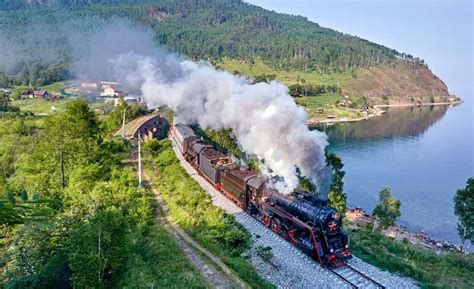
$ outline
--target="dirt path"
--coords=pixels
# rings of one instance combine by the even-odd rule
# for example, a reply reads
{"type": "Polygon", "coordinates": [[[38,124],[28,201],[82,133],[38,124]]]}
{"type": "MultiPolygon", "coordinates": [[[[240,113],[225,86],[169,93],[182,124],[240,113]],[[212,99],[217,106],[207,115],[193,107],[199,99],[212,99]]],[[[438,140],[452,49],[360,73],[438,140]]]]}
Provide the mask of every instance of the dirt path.
{"type": "MultiPolygon", "coordinates": [[[[191,263],[193,264],[209,283],[211,287],[220,289],[251,288],[248,284],[237,276],[232,269],[225,264],[217,257],[194,241],[173,219],[170,215],[162,198],[159,192],[154,186],[148,174],[144,170],[143,177],[144,185],[149,187],[153,193],[158,206],[156,213],[157,220],[170,235],[180,248],[191,263]]],[[[137,153],[136,148],[132,148],[131,160],[135,165],[135,170],[137,165],[137,153]]]]}

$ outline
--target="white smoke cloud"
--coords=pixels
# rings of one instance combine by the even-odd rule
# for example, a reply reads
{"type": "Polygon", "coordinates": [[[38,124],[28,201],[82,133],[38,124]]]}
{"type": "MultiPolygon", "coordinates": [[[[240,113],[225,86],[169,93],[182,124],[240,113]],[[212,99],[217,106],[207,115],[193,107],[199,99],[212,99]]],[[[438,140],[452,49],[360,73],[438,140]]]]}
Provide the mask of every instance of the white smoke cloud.
{"type": "Polygon", "coordinates": [[[317,186],[327,182],[328,175],[325,164],[324,149],[327,144],[327,139],[324,133],[309,130],[306,125],[307,116],[304,110],[297,106],[289,94],[287,87],[279,82],[251,84],[245,79],[215,68],[205,62],[192,62],[157,46],[153,40],[153,34],[150,30],[134,27],[130,20],[114,19],[107,23],[98,21],[95,25],[79,22],[72,22],[61,29],[68,32],[67,41],[74,44],[72,53],[73,59],[72,74],[81,79],[91,80],[96,79],[120,81],[130,91],[141,90],[147,104],[150,108],[166,106],[174,110],[180,122],[191,124],[198,123],[202,128],[221,129],[232,129],[242,149],[248,154],[252,154],[262,161],[262,171],[268,175],[283,177],[276,185],[281,192],[287,192],[298,186],[296,167],[300,169],[302,175],[308,178],[317,186]]]}
{"type": "Polygon", "coordinates": [[[247,153],[255,155],[259,160],[265,160],[261,170],[272,176],[279,176],[284,179],[276,185],[281,192],[288,192],[298,186],[297,166],[300,170],[302,175],[309,178],[315,185],[320,185],[327,173],[325,164],[324,149],[327,144],[327,137],[323,132],[309,130],[306,125],[307,116],[305,110],[296,105],[289,93],[287,87],[277,82],[251,84],[245,79],[214,68],[210,64],[202,62],[198,63],[181,59],[174,55],[167,55],[157,58],[130,53],[121,56],[113,61],[115,71],[122,73],[121,78],[133,83],[139,83],[146,103],[151,108],[166,106],[175,111],[179,122],[190,124],[198,123],[201,128],[220,129],[232,129],[242,149],[247,153]]]}

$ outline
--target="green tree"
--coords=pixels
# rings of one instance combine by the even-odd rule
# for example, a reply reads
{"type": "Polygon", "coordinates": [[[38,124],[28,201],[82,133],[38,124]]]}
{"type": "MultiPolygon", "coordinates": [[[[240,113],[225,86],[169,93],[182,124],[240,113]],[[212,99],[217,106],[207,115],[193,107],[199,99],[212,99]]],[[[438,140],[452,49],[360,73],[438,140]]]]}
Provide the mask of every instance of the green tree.
{"type": "Polygon", "coordinates": [[[93,217],[89,222],[84,223],[76,228],[69,239],[68,250],[68,256],[71,270],[73,274],[71,279],[74,287],[81,288],[95,288],[108,287],[113,280],[113,276],[117,276],[123,269],[126,263],[128,252],[130,245],[130,237],[128,234],[130,227],[126,218],[122,215],[121,210],[110,206],[108,209],[97,211],[93,217]]]}
{"type": "Polygon", "coordinates": [[[472,244],[474,241],[474,178],[469,178],[466,187],[463,189],[459,189],[454,197],[455,213],[458,217],[459,220],[458,225],[458,233],[462,241],[462,250],[465,242],[468,241],[472,244]]]}
{"type": "Polygon", "coordinates": [[[130,106],[122,99],[117,107],[110,113],[106,124],[106,128],[108,132],[112,132],[116,130],[122,126],[123,120],[123,115],[125,111],[125,119],[126,123],[130,121],[139,116],[146,115],[147,111],[144,106],[138,105],[134,105],[130,106]]]}
{"type": "Polygon", "coordinates": [[[344,166],[340,157],[333,153],[327,153],[326,156],[326,162],[328,166],[332,168],[333,175],[333,179],[330,187],[328,197],[330,206],[336,208],[340,213],[344,217],[347,205],[347,196],[344,192],[343,188],[344,184],[343,179],[345,175],[343,168],[344,166]]]}
{"type": "Polygon", "coordinates": [[[95,154],[99,149],[99,145],[101,141],[101,126],[96,115],[84,100],[75,100],[70,103],[64,112],[58,114],[48,118],[45,122],[44,128],[39,132],[37,136],[31,139],[31,143],[16,164],[16,169],[15,173],[10,180],[10,184],[18,191],[25,189],[28,191],[41,191],[45,196],[53,198],[60,198],[59,194],[66,186],[69,173],[75,166],[86,165],[93,161],[95,154]]]}
{"type": "Polygon", "coordinates": [[[40,199],[39,194],[36,194],[30,199],[26,191],[20,192],[20,197],[16,197],[12,192],[8,193],[4,199],[0,199],[0,225],[7,225],[12,226],[12,225],[29,223],[44,222],[56,212],[53,208],[58,206],[60,202],[52,200],[40,199]]]}
{"type": "Polygon", "coordinates": [[[7,94],[2,91],[0,91],[0,111],[8,111],[10,100],[9,96],[7,94]]]}
{"type": "Polygon", "coordinates": [[[394,225],[397,217],[401,215],[400,211],[401,203],[400,201],[391,197],[391,187],[385,187],[379,194],[379,202],[374,209],[372,214],[380,219],[381,225],[385,228],[389,226],[394,225]]]}
{"type": "Polygon", "coordinates": [[[11,97],[14,99],[20,99],[22,94],[27,91],[31,89],[29,86],[16,86],[12,88],[12,93],[11,97]]]}

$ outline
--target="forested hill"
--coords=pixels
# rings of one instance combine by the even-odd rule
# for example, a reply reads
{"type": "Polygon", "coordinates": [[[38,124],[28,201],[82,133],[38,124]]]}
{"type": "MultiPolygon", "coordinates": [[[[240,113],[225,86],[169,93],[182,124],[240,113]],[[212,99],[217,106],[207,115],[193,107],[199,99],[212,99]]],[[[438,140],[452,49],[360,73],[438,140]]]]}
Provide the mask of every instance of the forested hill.
{"type": "MultiPolygon", "coordinates": [[[[103,17],[117,15],[131,18],[140,24],[152,27],[155,32],[156,40],[168,47],[193,59],[204,59],[218,62],[224,58],[247,61],[262,60],[269,68],[277,70],[286,70],[311,71],[323,75],[353,71],[372,68],[385,67],[391,71],[400,71],[406,79],[407,73],[418,78],[416,84],[408,84],[408,88],[400,94],[395,87],[381,89],[380,85],[372,88],[374,82],[368,79],[369,84],[375,95],[385,94],[389,95],[406,94],[411,92],[427,95],[447,95],[447,89],[443,82],[430,73],[423,60],[369,41],[322,27],[304,17],[282,14],[266,10],[239,0],[115,0],[9,0],[0,2],[0,9],[4,10],[1,15],[3,20],[0,24],[2,30],[16,30],[18,26],[28,24],[25,20],[40,14],[49,22],[60,19],[97,15],[103,17]]],[[[55,69],[66,74],[67,70],[55,69]]],[[[389,82],[397,82],[390,76],[389,82]]]]}

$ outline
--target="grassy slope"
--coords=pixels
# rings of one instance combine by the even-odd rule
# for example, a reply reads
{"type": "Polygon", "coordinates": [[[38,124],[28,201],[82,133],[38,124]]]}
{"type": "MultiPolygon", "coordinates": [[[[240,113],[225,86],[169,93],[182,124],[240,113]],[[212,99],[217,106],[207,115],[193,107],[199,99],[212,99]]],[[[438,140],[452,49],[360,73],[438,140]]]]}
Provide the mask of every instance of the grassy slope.
{"type": "Polygon", "coordinates": [[[50,115],[56,113],[54,112],[59,112],[64,111],[67,105],[71,100],[66,98],[55,101],[49,101],[41,99],[36,99],[14,100],[11,105],[14,106],[19,107],[22,112],[30,112],[35,114],[46,115],[50,115]]]}
{"type": "Polygon", "coordinates": [[[381,65],[374,67],[354,70],[354,74],[350,71],[323,75],[316,71],[282,70],[278,70],[266,64],[261,60],[247,61],[226,58],[217,64],[220,67],[230,72],[238,71],[240,74],[252,76],[264,74],[275,74],[277,80],[287,85],[296,84],[298,79],[303,80],[308,84],[319,85],[339,85],[342,89],[342,95],[346,95],[352,98],[367,97],[372,104],[384,104],[385,100],[381,97],[387,95],[392,103],[415,103],[420,100],[424,102],[429,102],[432,96],[436,102],[447,101],[445,88],[436,76],[432,75],[427,69],[421,68],[411,70],[407,66],[401,65],[381,65]]]}
{"type": "Polygon", "coordinates": [[[154,184],[161,193],[172,216],[185,231],[204,247],[220,258],[235,271],[244,280],[254,288],[272,288],[272,286],[261,278],[249,262],[242,255],[248,248],[249,234],[233,217],[227,214],[221,209],[214,206],[209,195],[185,172],[171,147],[170,140],[162,140],[158,151],[149,156],[147,166],[153,173],[154,184]]]}
{"type": "Polygon", "coordinates": [[[287,85],[295,84],[297,82],[298,76],[303,79],[308,83],[315,84],[323,84],[332,85],[340,83],[341,84],[350,80],[352,75],[349,71],[342,73],[334,73],[324,76],[321,74],[314,71],[310,71],[306,72],[298,70],[277,70],[267,65],[261,60],[248,61],[225,58],[217,64],[219,67],[231,72],[237,71],[244,75],[254,76],[264,74],[275,74],[277,80],[287,85]]]}
{"type": "MultiPolygon", "coordinates": [[[[238,72],[244,75],[254,76],[264,74],[275,74],[277,80],[287,85],[291,85],[297,83],[298,79],[309,84],[318,85],[340,85],[351,82],[352,77],[350,72],[336,73],[325,76],[313,71],[305,72],[294,70],[275,70],[266,65],[260,59],[252,63],[244,61],[225,59],[217,66],[231,72],[238,72]]],[[[361,113],[352,110],[354,109],[338,107],[336,102],[344,99],[342,95],[330,93],[320,95],[295,98],[296,103],[301,106],[305,107],[310,121],[325,120],[327,115],[335,115],[339,118],[357,118],[362,116],[361,113]],[[323,112],[319,112],[318,109],[323,109],[323,112]]],[[[354,97],[350,100],[360,102],[360,97],[354,97]]]]}
{"type": "Polygon", "coordinates": [[[307,112],[309,121],[323,120],[327,118],[327,115],[335,115],[339,118],[352,118],[350,119],[361,117],[362,113],[357,111],[353,109],[340,107],[336,103],[344,99],[342,96],[336,94],[328,93],[323,95],[301,97],[295,98],[295,102],[299,105],[305,108],[307,112]]]}
{"type": "Polygon", "coordinates": [[[412,278],[419,282],[422,287],[427,288],[474,288],[474,255],[467,256],[456,253],[452,253],[445,255],[439,255],[418,246],[403,242],[395,241],[380,234],[380,233],[363,228],[349,230],[351,241],[351,248],[355,255],[366,261],[380,268],[412,278]]]}

